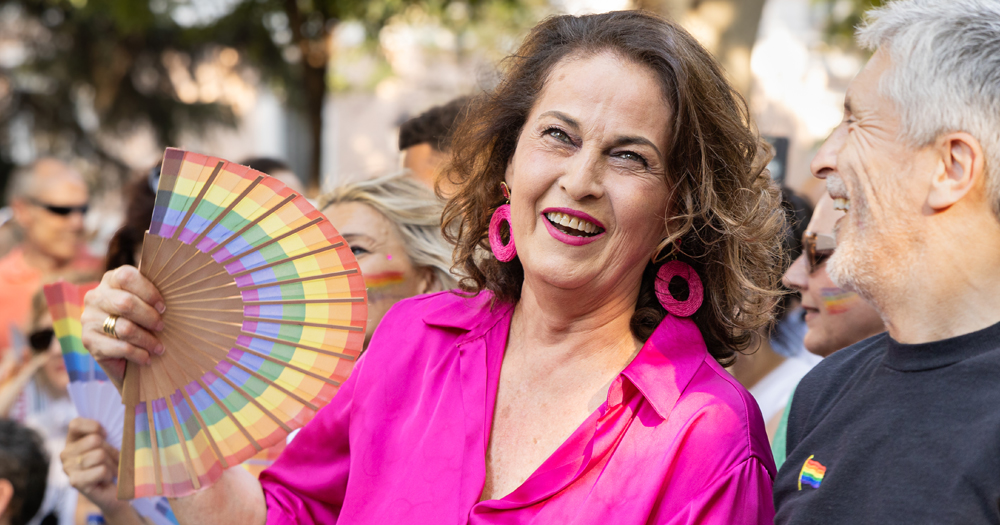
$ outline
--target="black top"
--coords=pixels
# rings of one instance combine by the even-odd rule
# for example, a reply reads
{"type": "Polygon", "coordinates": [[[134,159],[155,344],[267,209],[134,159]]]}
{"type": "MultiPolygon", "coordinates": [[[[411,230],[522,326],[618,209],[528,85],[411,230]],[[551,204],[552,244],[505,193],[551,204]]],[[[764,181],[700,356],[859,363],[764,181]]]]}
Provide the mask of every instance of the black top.
{"type": "Polygon", "coordinates": [[[899,344],[884,333],[842,350],[824,360],[803,378],[796,390],[790,409],[787,430],[787,458],[774,483],[777,524],[839,523],[852,525],[865,523],[1000,524],[1000,322],[986,329],[946,340],[916,345],[899,344]]]}

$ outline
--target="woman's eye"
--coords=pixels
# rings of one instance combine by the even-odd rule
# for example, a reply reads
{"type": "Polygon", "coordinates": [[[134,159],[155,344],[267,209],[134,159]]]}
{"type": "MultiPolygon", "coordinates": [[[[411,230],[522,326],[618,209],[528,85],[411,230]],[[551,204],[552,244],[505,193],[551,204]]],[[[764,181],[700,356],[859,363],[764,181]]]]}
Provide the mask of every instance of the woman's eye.
{"type": "Polygon", "coordinates": [[[625,160],[636,162],[638,162],[644,166],[648,165],[644,157],[634,152],[626,151],[616,154],[616,156],[625,160]]]}
{"type": "Polygon", "coordinates": [[[361,255],[370,253],[367,249],[357,246],[353,246],[352,245],[351,250],[355,257],[357,257],[361,255]]]}
{"type": "Polygon", "coordinates": [[[545,133],[564,143],[571,144],[572,142],[571,138],[565,132],[558,128],[550,128],[545,131],[545,133]]]}

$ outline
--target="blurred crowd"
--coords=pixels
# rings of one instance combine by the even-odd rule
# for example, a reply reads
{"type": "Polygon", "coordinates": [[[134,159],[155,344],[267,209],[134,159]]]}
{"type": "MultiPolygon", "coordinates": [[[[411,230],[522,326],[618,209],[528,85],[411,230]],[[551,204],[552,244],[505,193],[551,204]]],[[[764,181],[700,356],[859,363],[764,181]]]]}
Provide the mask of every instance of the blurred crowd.
{"type": "MultiPolygon", "coordinates": [[[[84,221],[91,198],[84,177],[65,160],[44,157],[14,172],[7,193],[12,217],[0,227],[0,309],[0,418],[6,426],[0,441],[0,516],[16,524],[85,523],[88,515],[118,515],[133,512],[115,500],[115,493],[95,480],[72,475],[73,466],[63,468],[67,453],[71,464],[95,447],[87,444],[87,437],[104,431],[83,422],[72,423],[77,414],[67,391],[69,379],[41,286],[61,279],[74,283],[97,283],[104,272],[126,265],[137,266],[145,232],[150,225],[159,177],[159,165],[133,175],[123,187],[124,220],[110,240],[103,258],[88,250],[84,221]],[[78,498],[74,487],[81,488],[88,499],[78,498]],[[3,488],[12,487],[5,501],[3,488]]],[[[434,188],[446,195],[453,189],[437,175],[448,159],[451,132],[469,98],[463,97],[442,106],[434,107],[402,124],[399,133],[401,171],[373,179],[340,186],[314,201],[349,243],[368,285],[369,317],[365,345],[384,314],[399,300],[425,293],[453,289],[457,283],[451,272],[451,248],[441,235],[442,200],[434,188]]],[[[238,162],[275,178],[298,193],[305,191],[300,178],[281,160],[257,156],[238,162]]]]}
{"type": "MultiPolygon", "coordinates": [[[[103,254],[91,253],[85,244],[84,221],[91,199],[84,177],[65,159],[41,158],[15,171],[7,191],[10,219],[0,227],[0,524],[85,523],[88,515],[101,514],[122,523],[137,522],[108,489],[108,475],[80,468],[88,452],[103,446],[100,429],[79,421],[66,391],[69,380],[40,286],[61,279],[77,283],[98,282],[103,272],[136,263],[152,213],[160,169],[155,166],[133,175],[123,188],[124,220],[103,254]]],[[[471,99],[463,97],[409,119],[399,129],[400,171],[377,178],[341,186],[315,200],[317,206],[350,244],[368,284],[369,320],[365,343],[390,307],[404,298],[458,287],[457,277],[452,271],[452,248],[441,234],[442,203],[457,189],[442,173],[449,160],[452,133],[471,99]]],[[[889,302],[878,309],[863,297],[836,284],[851,280],[832,277],[826,265],[839,247],[835,227],[846,212],[845,192],[824,195],[815,203],[782,187],[785,222],[785,265],[782,282],[787,292],[778,305],[778,322],[756,333],[753,344],[727,369],[755,397],[760,409],[778,468],[790,456],[789,431],[792,398],[800,382],[819,362],[850,346],[887,331],[883,313],[889,302]]],[[[825,177],[838,171],[835,152],[841,151],[850,122],[844,121],[813,163],[813,173],[825,177]]],[[[250,158],[239,162],[272,176],[298,191],[304,191],[299,178],[280,159],[250,158]]],[[[941,178],[964,185],[960,168],[944,165],[941,178]]],[[[967,147],[960,136],[951,145],[958,166],[967,147]]],[[[956,197],[941,190],[932,204],[956,197]]],[[[981,241],[993,248],[1000,240],[981,241]]],[[[900,254],[899,264],[913,260],[900,254]]]]}
{"type": "MultiPolygon", "coordinates": [[[[32,523],[77,523],[90,511],[110,515],[122,512],[117,501],[89,480],[73,483],[61,463],[66,448],[71,462],[95,447],[81,444],[98,430],[81,422],[70,428],[76,413],[66,391],[69,380],[41,290],[42,284],[62,279],[77,283],[98,281],[103,272],[124,265],[136,265],[153,211],[159,167],[134,175],[123,188],[124,222],[110,240],[104,259],[89,252],[85,243],[84,216],[88,212],[89,191],[82,175],[64,161],[45,157],[15,172],[8,195],[14,218],[5,225],[9,238],[20,238],[0,258],[0,416],[25,425],[17,435],[28,436],[37,431],[44,452],[51,460],[45,500],[24,499],[22,509],[39,508],[32,523]],[[78,498],[73,486],[82,489],[94,505],[78,498]]],[[[442,172],[449,159],[451,132],[471,98],[463,97],[433,108],[403,123],[399,129],[400,172],[338,187],[315,200],[318,207],[350,244],[368,284],[369,314],[366,343],[384,314],[398,301],[415,295],[456,288],[456,278],[452,273],[452,248],[441,236],[442,201],[456,189],[442,172]]],[[[885,329],[877,313],[855,294],[836,287],[825,273],[824,263],[835,245],[832,227],[842,213],[835,211],[827,195],[815,207],[788,188],[782,188],[786,227],[785,244],[789,266],[783,280],[789,292],[779,303],[779,323],[757,335],[755,347],[740,355],[729,370],[758,399],[771,439],[780,436],[786,406],[797,383],[821,358],[885,329]]],[[[304,190],[301,181],[282,160],[250,157],[239,162],[276,178],[300,193],[304,190]]],[[[774,440],[775,451],[783,450],[783,439],[774,440]]]]}

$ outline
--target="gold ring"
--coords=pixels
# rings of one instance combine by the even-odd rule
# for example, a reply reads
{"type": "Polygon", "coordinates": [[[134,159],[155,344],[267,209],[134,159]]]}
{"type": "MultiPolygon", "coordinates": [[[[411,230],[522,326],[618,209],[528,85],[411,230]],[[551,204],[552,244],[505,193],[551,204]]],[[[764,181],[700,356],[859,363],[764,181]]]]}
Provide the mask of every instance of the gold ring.
{"type": "Polygon", "coordinates": [[[77,465],[78,469],[82,469],[82,456],[77,456],[77,465]]]}
{"type": "Polygon", "coordinates": [[[112,315],[114,314],[108,316],[104,322],[103,327],[103,332],[108,335],[115,338],[115,339],[119,339],[119,337],[115,330],[117,321],[120,317],[117,315],[112,315]]]}

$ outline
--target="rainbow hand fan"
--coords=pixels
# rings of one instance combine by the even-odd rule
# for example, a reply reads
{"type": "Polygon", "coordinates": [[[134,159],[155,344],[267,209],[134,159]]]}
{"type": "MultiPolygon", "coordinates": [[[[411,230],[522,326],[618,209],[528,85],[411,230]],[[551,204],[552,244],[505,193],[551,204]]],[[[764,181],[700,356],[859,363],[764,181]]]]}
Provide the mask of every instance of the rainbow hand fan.
{"type": "Polygon", "coordinates": [[[164,330],[158,335],[166,350],[147,366],[127,365],[122,393],[126,407],[119,487],[119,499],[156,495],[181,497],[212,483],[227,469],[284,440],[288,433],[308,422],[333,396],[349,374],[362,349],[367,315],[366,287],[349,246],[326,219],[307,200],[274,179],[243,166],[181,150],[165,150],[153,217],[141,253],[140,272],[155,284],[165,298],[164,330]]]}
{"type": "MultiPolygon", "coordinates": [[[[70,379],[68,390],[79,416],[98,421],[107,432],[107,441],[116,448],[121,449],[122,429],[125,411],[118,391],[84,347],[81,338],[82,329],[81,324],[82,298],[85,292],[94,287],[97,283],[80,287],[61,281],[44,287],[44,293],[53,322],[53,328],[60,345],[70,379]]],[[[134,499],[131,504],[139,514],[148,518],[156,525],[177,525],[177,521],[165,497],[134,499]]]]}
{"type": "Polygon", "coordinates": [[[81,325],[82,299],[86,292],[96,287],[97,283],[79,286],[62,281],[42,287],[53,322],[53,329],[59,341],[70,382],[67,388],[79,415],[100,422],[107,432],[107,441],[118,449],[121,445],[122,427],[124,419],[121,398],[117,390],[104,372],[83,346],[81,337],[82,329],[81,325]]]}

